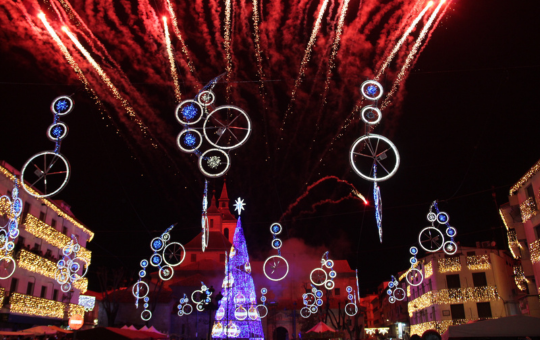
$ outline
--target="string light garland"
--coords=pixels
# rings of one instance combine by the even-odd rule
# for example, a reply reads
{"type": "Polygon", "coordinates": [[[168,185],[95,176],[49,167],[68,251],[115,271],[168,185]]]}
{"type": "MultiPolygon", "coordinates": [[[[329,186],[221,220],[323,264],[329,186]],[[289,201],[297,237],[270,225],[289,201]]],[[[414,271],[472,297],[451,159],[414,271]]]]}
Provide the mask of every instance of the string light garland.
{"type": "MultiPolygon", "coordinates": [[[[48,278],[55,279],[55,274],[57,269],[57,265],[56,263],[28,251],[22,248],[19,253],[18,260],[17,258],[19,267],[28,271],[42,275],[48,278]]],[[[88,283],[88,278],[83,278],[83,279],[76,281],[74,285],[75,288],[80,290],[83,295],[87,291],[88,283]]]]}
{"type": "Polygon", "coordinates": [[[520,259],[521,257],[521,250],[522,246],[517,239],[516,229],[511,229],[507,231],[508,242],[509,248],[511,252],[514,259],[520,259]]]}
{"type": "MultiPolygon", "coordinates": [[[[11,293],[10,300],[10,312],[31,315],[63,319],[66,306],[64,303],[57,301],[31,296],[18,293],[11,293]]],[[[69,304],[68,311],[68,317],[78,314],[84,317],[84,307],[76,304],[69,304]]]]}
{"type": "Polygon", "coordinates": [[[433,268],[432,261],[430,261],[426,263],[424,267],[424,277],[426,278],[430,277],[433,273],[433,268]]]}
{"type": "Polygon", "coordinates": [[[529,244],[530,257],[533,263],[534,264],[538,262],[540,262],[540,240],[537,240],[529,244]]]}
{"type": "Polygon", "coordinates": [[[10,197],[7,195],[0,196],[0,200],[7,204],[8,213],[9,217],[7,224],[4,226],[0,226],[0,265],[3,269],[0,279],[7,279],[16,271],[16,263],[12,256],[15,246],[15,242],[19,235],[19,218],[23,209],[23,204],[22,199],[18,197],[19,191],[18,181],[15,177],[14,182],[13,190],[10,197]]]}
{"type": "Polygon", "coordinates": [[[519,180],[510,190],[510,191],[509,195],[512,196],[520,187],[537,173],[540,171],[540,160],[519,180]]]}
{"type": "Polygon", "coordinates": [[[520,208],[522,220],[523,224],[524,223],[529,220],[534,216],[536,215],[538,211],[534,197],[530,197],[520,204],[520,208]]]}
{"type": "MultiPolygon", "coordinates": [[[[85,233],[90,236],[88,241],[90,241],[94,238],[94,233],[84,227],[81,223],[77,221],[66,213],[55,204],[47,199],[43,198],[35,198],[43,204],[44,204],[50,209],[57,213],[58,216],[68,221],[85,233]]],[[[0,172],[10,180],[12,181],[15,179],[15,175],[8,170],[4,167],[0,165],[0,172]]],[[[1,203],[0,206],[0,212],[5,215],[5,209],[1,203]]],[[[32,188],[28,188],[31,192],[32,192],[32,188]]],[[[37,194],[37,192],[34,193],[37,194]]]]}
{"type": "Polygon", "coordinates": [[[433,305],[458,304],[469,302],[488,302],[500,299],[498,291],[496,286],[483,286],[479,287],[473,287],[449,289],[444,289],[437,291],[430,291],[413,300],[408,303],[408,311],[411,318],[413,313],[433,305]]]}
{"type": "Polygon", "coordinates": [[[487,270],[491,269],[491,266],[489,260],[489,255],[485,254],[483,255],[467,256],[467,261],[466,259],[468,269],[471,270],[487,270]]]}
{"type": "Polygon", "coordinates": [[[513,267],[514,275],[515,282],[517,287],[522,291],[526,291],[529,280],[526,277],[524,273],[523,269],[521,265],[517,265],[513,267]]]}
{"type": "Polygon", "coordinates": [[[5,289],[2,287],[0,287],[0,306],[3,306],[5,297],[5,289]]]}
{"type": "Polygon", "coordinates": [[[439,273],[456,272],[461,271],[461,266],[460,257],[455,257],[451,258],[439,258],[438,261],[439,270],[438,271],[439,273]]]}
{"type": "MultiPolygon", "coordinates": [[[[66,246],[71,243],[71,238],[63,234],[54,228],[43,222],[38,219],[32,215],[28,214],[25,219],[26,231],[38,238],[42,239],[48,243],[58,248],[62,249],[66,246]]],[[[78,256],[87,261],[89,265],[91,261],[91,253],[92,252],[81,246],[78,256]]]]}
{"type": "Polygon", "coordinates": [[[511,230],[510,229],[507,222],[505,215],[505,214],[502,209],[499,209],[499,213],[507,230],[511,230]]]}

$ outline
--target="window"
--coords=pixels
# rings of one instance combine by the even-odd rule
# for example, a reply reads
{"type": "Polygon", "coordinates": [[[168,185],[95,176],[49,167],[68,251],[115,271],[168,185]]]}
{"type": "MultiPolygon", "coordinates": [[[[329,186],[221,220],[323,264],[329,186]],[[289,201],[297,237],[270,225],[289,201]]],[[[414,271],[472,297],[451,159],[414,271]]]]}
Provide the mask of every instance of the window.
{"type": "Polygon", "coordinates": [[[31,205],[27,202],[25,202],[24,205],[23,214],[22,212],[23,217],[23,221],[27,215],[30,211],[31,205]]]}
{"type": "Polygon", "coordinates": [[[467,256],[475,256],[476,255],[475,251],[469,251],[468,253],[467,251],[467,256]]]}
{"type": "Polygon", "coordinates": [[[491,318],[492,316],[491,308],[490,306],[490,302],[483,302],[481,303],[477,303],[478,317],[481,318],[491,318]]]}
{"type": "Polygon", "coordinates": [[[196,262],[197,260],[197,254],[191,254],[191,262],[196,262]]]}
{"type": "Polygon", "coordinates": [[[224,234],[225,238],[229,239],[229,229],[227,228],[224,229],[224,234]]]}
{"type": "Polygon", "coordinates": [[[338,296],[340,295],[340,288],[335,288],[334,291],[335,291],[335,295],[338,296]]]}
{"type": "Polygon", "coordinates": [[[18,286],[18,279],[16,278],[12,278],[10,290],[10,292],[17,292],[18,286]]]}
{"type": "Polygon", "coordinates": [[[56,226],[56,221],[57,220],[53,219],[51,221],[51,225],[54,229],[56,226]]]}
{"type": "Polygon", "coordinates": [[[225,262],[225,254],[220,254],[219,261],[223,263],[225,262]]]}
{"type": "Polygon", "coordinates": [[[67,228],[68,227],[64,226],[62,228],[62,233],[66,235],[67,235],[68,231],[67,233],[67,228]]]}
{"type": "Polygon", "coordinates": [[[32,282],[28,282],[27,287],[26,295],[33,296],[34,288],[34,283],[32,282]]]}
{"type": "Polygon", "coordinates": [[[210,227],[211,229],[214,228],[214,220],[212,219],[210,219],[210,227]]]}
{"type": "Polygon", "coordinates": [[[42,298],[46,298],[47,291],[47,287],[46,286],[42,286],[41,288],[41,292],[40,297],[42,298]]]}
{"type": "Polygon", "coordinates": [[[39,219],[40,220],[44,222],[45,220],[45,212],[40,212],[39,219]]]}
{"type": "Polygon", "coordinates": [[[485,272],[481,272],[477,273],[473,273],[473,281],[474,287],[478,287],[487,286],[487,281],[485,272]]]}
{"type": "Polygon", "coordinates": [[[540,224],[534,227],[535,235],[537,240],[540,239],[540,224]]]}
{"type": "Polygon", "coordinates": [[[454,274],[452,275],[448,275],[446,276],[447,280],[447,288],[451,289],[454,288],[461,288],[459,274],[454,274]]]}
{"type": "Polygon", "coordinates": [[[60,292],[56,289],[54,289],[53,292],[53,298],[52,300],[56,301],[58,298],[58,292],[60,292]]]}
{"type": "Polygon", "coordinates": [[[532,185],[530,185],[526,187],[526,191],[527,195],[528,198],[532,197],[533,198],[535,197],[534,193],[534,189],[533,189],[532,185]]]}
{"type": "Polygon", "coordinates": [[[451,315],[453,320],[460,319],[465,319],[465,314],[464,305],[462,304],[456,304],[454,305],[450,305],[451,311],[451,315]]]}

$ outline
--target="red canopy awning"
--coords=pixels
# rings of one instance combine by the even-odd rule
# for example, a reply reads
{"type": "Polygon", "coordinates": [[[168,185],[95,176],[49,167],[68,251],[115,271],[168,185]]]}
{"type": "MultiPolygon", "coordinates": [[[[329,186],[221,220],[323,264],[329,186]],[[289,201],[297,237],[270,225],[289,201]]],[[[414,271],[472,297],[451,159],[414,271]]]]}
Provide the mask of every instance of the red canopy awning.
{"type": "Polygon", "coordinates": [[[319,322],[316,326],[306,332],[306,333],[313,332],[321,333],[326,332],[334,332],[336,331],[329,326],[322,322],[319,322]]]}

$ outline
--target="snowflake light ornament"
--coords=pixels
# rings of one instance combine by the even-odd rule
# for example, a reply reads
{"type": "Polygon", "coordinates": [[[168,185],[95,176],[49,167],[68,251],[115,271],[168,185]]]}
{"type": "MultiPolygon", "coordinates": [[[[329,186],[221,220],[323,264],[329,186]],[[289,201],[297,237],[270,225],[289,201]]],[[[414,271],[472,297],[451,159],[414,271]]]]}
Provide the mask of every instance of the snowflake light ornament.
{"type": "Polygon", "coordinates": [[[218,156],[212,156],[208,159],[207,163],[210,168],[215,169],[221,164],[221,158],[218,156]]]}
{"type": "Polygon", "coordinates": [[[241,215],[241,211],[244,210],[245,210],[244,207],[246,204],[245,205],[244,200],[239,197],[235,202],[234,206],[236,211],[238,212],[238,215],[241,215]]]}

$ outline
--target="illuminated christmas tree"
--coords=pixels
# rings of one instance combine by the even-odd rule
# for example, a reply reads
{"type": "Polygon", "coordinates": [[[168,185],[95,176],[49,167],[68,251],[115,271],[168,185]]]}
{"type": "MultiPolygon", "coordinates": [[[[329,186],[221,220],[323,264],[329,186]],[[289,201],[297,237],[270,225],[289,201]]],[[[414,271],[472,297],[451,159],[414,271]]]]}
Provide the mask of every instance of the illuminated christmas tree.
{"type": "Polygon", "coordinates": [[[230,251],[225,267],[225,277],[223,281],[221,293],[223,297],[220,301],[215,316],[215,321],[212,330],[212,339],[264,339],[261,321],[257,308],[255,287],[251,273],[251,268],[246,243],[239,216],[233,240],[233,244],[230,251]]]}

